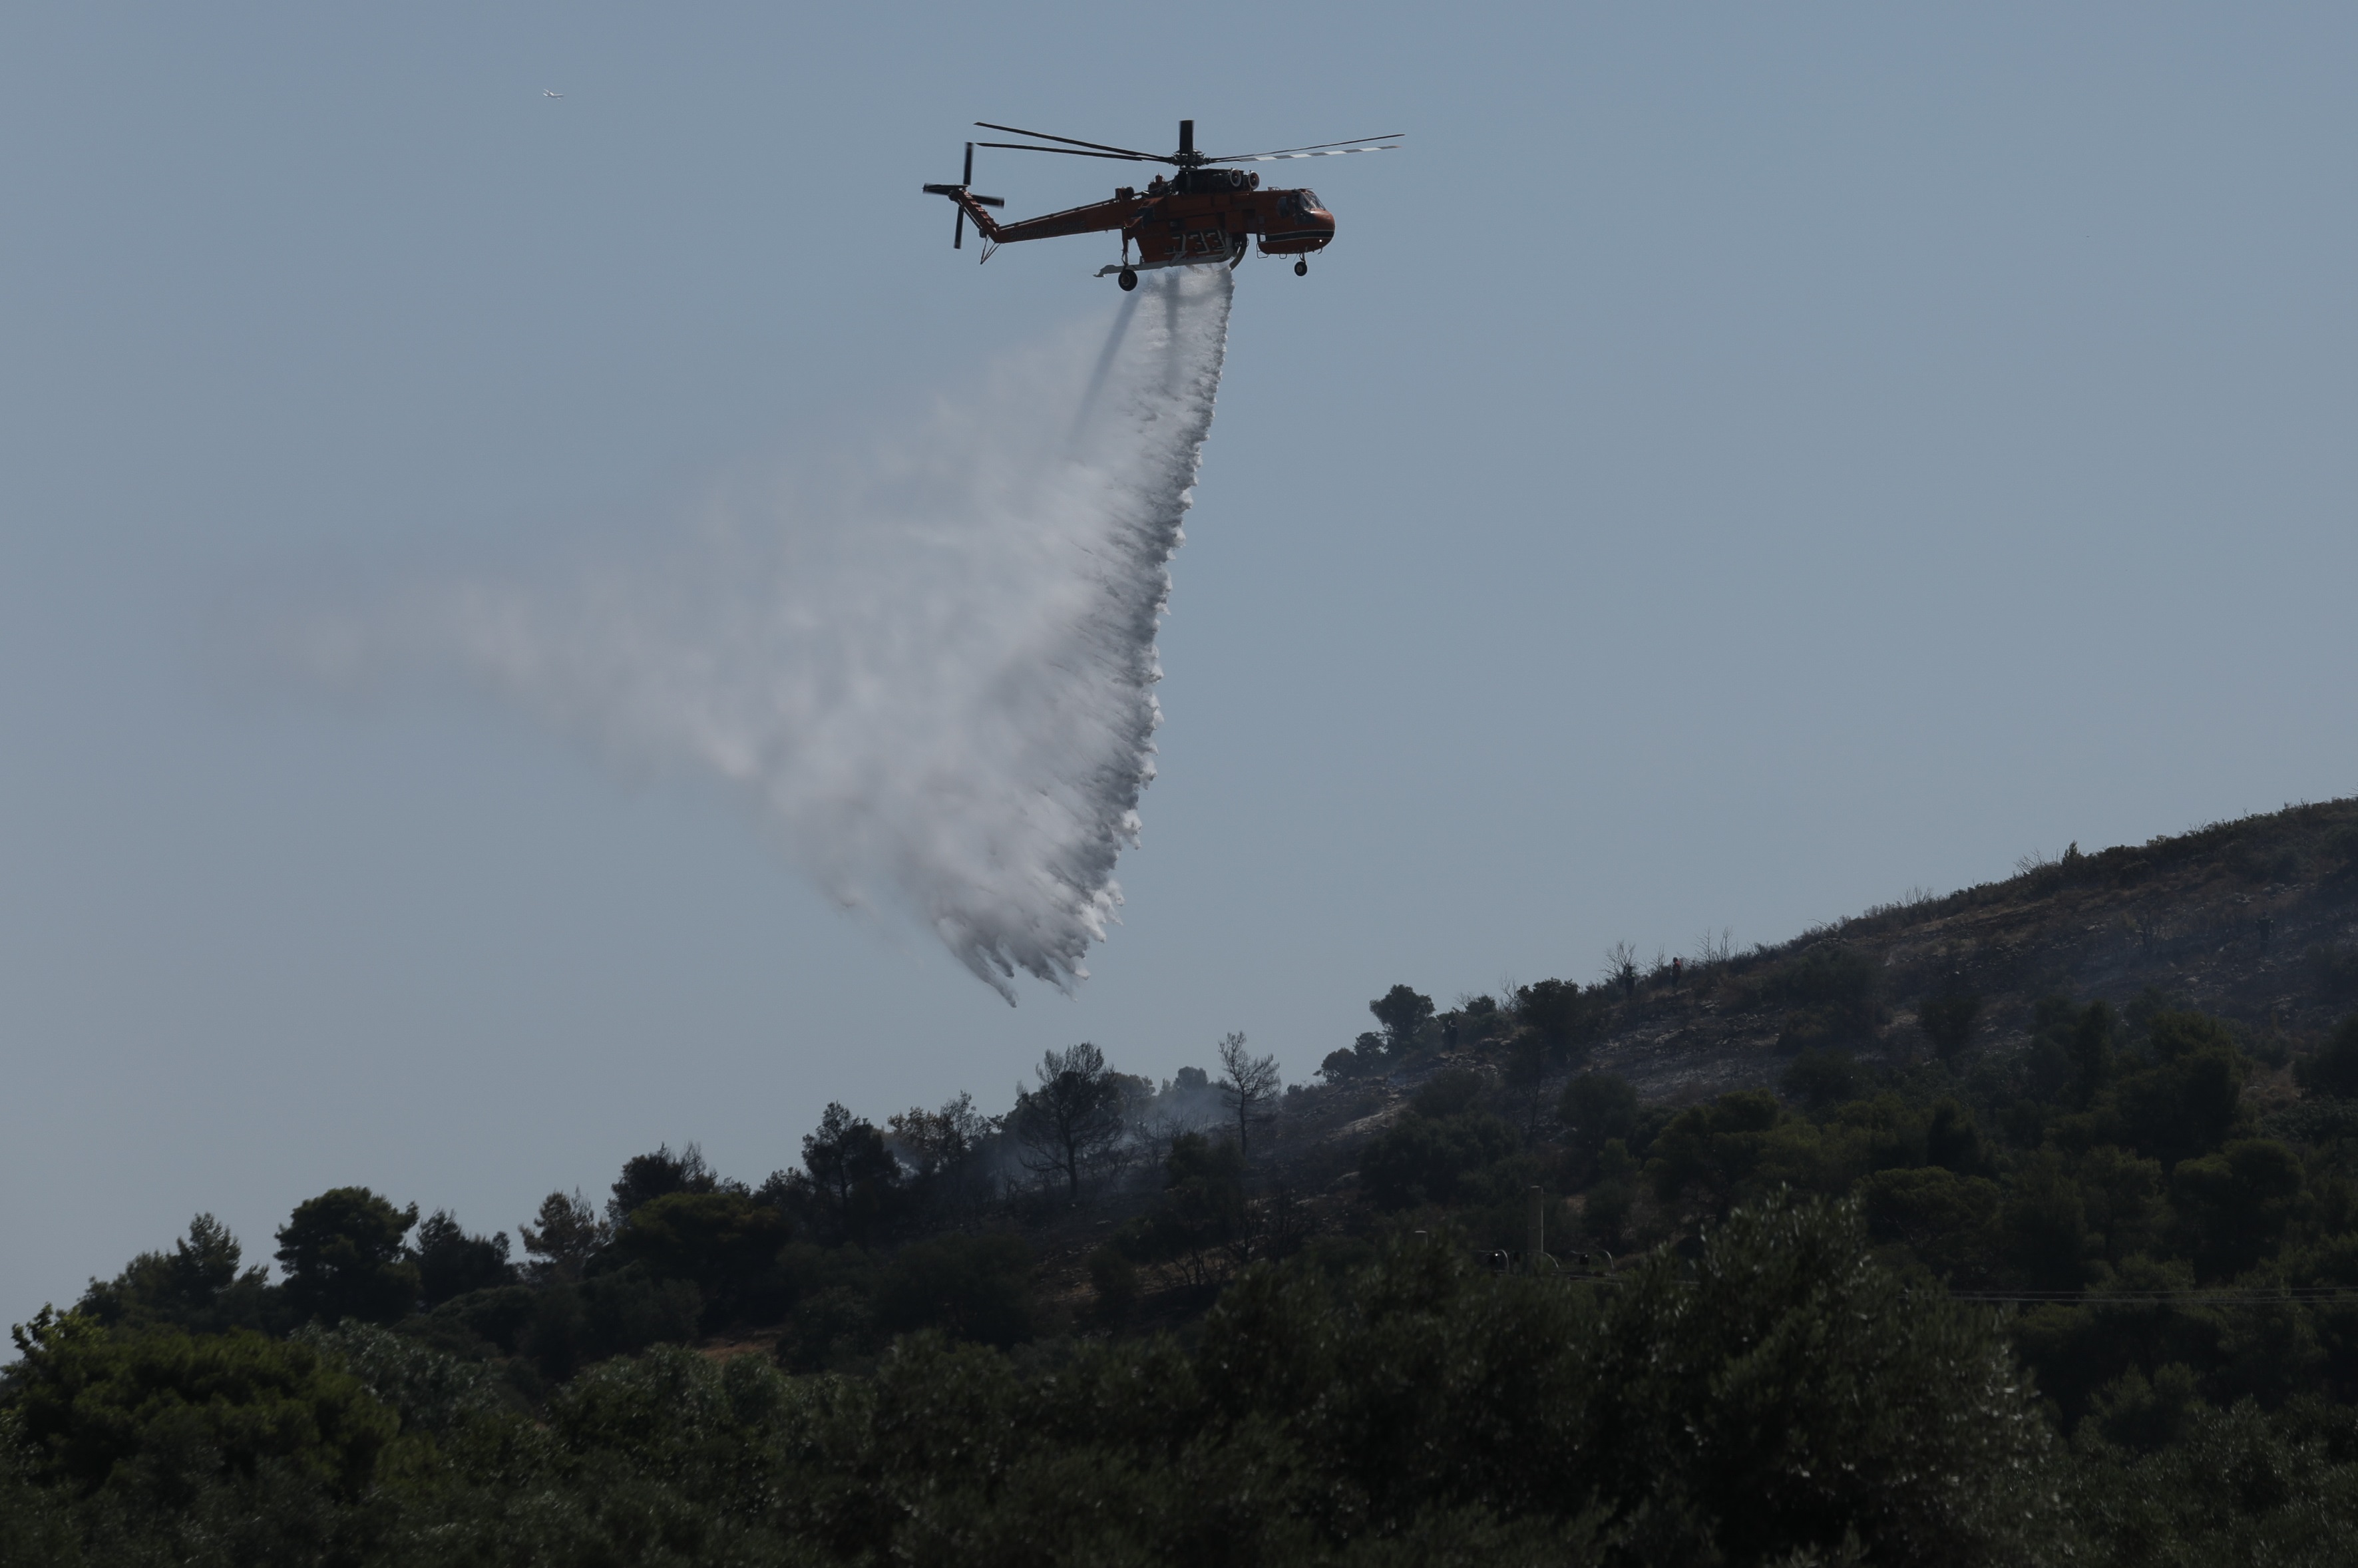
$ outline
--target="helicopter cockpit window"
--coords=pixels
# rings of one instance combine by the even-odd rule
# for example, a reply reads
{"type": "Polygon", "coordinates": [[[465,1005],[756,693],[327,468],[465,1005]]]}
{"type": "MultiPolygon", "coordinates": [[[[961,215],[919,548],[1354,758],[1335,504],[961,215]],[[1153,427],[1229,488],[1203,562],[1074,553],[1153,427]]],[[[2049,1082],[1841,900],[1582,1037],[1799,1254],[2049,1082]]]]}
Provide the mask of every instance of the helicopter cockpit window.
{"type": "Polygon", "coordinates": [[[1301,193],[1301,202],[1304,209],[1314,210],[1323,210],[1323,204],[1313,190],[1303,189],[1301,193]]]}

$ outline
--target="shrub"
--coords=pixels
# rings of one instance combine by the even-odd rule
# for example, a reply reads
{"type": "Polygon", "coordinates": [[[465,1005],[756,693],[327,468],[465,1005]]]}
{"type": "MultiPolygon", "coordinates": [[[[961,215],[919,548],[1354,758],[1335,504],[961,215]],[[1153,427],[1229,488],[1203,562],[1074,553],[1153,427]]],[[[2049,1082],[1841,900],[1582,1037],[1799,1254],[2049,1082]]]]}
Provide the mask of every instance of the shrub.
{"type": "Polygon", "coordinates": [[[1689,1107],[1673,1117],[1654,1140],[1647,1172],[1666,1204],[1690,1189],[1700,1189],[1720,1207],[1732,1200],[1739,1184],[1751,1175],[1766,1150],[1768,1135],[1790,1117],[1766,1091],[1749,1090],[1726,1094],[1707,1104],[1689,1107]]]}
{"type": "Polygon", "coordinates": [[[2303,956],[2303,964],[2311,984],[2329,998],[2339,999],[2358,993],[2358,947],[2338,944],[2319,944],[2309,948],[2303,956]]]}
{"type": "Polygon", "coordinates": [[[1021,1238],[1009,1235],[964,1236],[952,1234],[916,1243],[903,1249],[882,1272],[873,1306],[876,1327],[888,1335],[935,1328],[954,1338],[1005,1347],[1032,1337],[1031,1253],[1021,1238]]]}
{"type": "Polygon", "coordinates": [[[703,1295],[694,1281],[680,1279],[657,1281],[640,1264],[633,1262],[591,1276],[579,1288],[581,1344],[589,1360],[637,1351],[658,1343],[688,1343],[696,1338],[703,1311],[703,1295]]]}
{"type": "Polygon", "coordinates": [[[505,1354],[515,1354],[535,1314],[538,1294],[529,1287],[511,1284],[473,1292],[445,1302],[433,1311],[433,1318],[454,1325],[505,1354]]]}
{"type": "Polygon", "coordinates": [[[1967,1044],[1982,1008],[1982,998],[1954,987],[1923,999],[1919,1005],[1919,1022],[1943,1060],[1953,1059],[1967,1044]]]}
{"type": "Polygon", "coordinates": [[[1467,1109],[1482,1089],[1483,1080],[1479,1075],[1465,1068],[1453,1068],[1436,1075],[1418,1090],[1411,1103],[1417,1113],[1428,1118],[1438,1119],[1453,1116],[1467,1109]]]}
{"type": "Polygon", "coordinates": [[[1780,1076],[1779,1086],[1783,1092],[1812,1109],[1821,1109],[1860,1097],[1867,1084],[1867,1074],[1847,1051],[1833,1049],[1810,1049],[1798,1055],[1780,1076]]]}
{"type": "Polygon", "coordinates": [[[1127,1321],[1138,1296],[1137,1268],[1117,1249],[1109,1246],[1098,1248],[1089,1257],[1089,1271],[1094,1293],[1093,1314],[1100,1327],[1116,1328],[1127,1321]]]}
{"type": "Polygon", "coordinates": [[[1844,1042],[1871,1033],[1879,1019],[1875,997],[1881,974],[1875,961],[1856,950],[1833,943],[1822,943],[1772,974],[1762,987],[1767,998],[1790,1009],[1779,1044],[1789,1050],[1844,1042]]]}
{"type": "Polygon", "coordinates": [[[2331,1099],[2358,1099],[2358,1014],[2344,1020],[2326,1044],[2294,1065],[2295,1080],[2310,1095],[2331,1099]]]}
{"type": "Polygon", "coordinates": [[[1517,1141],[1512,1129],[1497,1118],[1475,1111],[1437,1119],[1412,1111],[1370,1141],[1362,1153],[1360,1170],[1368,1195],[1381,1208],[1393,1209],[1453,1201],[1466,1177],[1514,1152],[1517,1141]]]}
{"type": "Polygon", "coordinates": [[[1566,1085],[1559,1103],[1558,1117],[1571,1131],[1575,1149],[1592,1159],[1608,1140],[1626,1140],[1637,1124],[1640,1105],[1634,1087],[1616,1074],[1588,1073],[1576,1076],[1566,1085]]]}

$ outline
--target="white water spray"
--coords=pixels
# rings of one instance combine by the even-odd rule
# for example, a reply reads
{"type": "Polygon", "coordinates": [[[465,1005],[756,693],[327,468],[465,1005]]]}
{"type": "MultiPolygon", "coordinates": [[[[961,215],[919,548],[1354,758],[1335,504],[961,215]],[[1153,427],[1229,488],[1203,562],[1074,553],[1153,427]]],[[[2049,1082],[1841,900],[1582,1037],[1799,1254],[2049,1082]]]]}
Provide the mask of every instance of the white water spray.
{"type": "Polygon", "coordinates": [[[395,659],[454,660],[540,718],[635,753],[707,770],[756,795],[796,860],[846,906],[892,903],[928,925],[960,960],[1012,1002],[1017,969],[1070,989],[1120,901],[1115,860],[1138,838],[1140,794],[1153,773],[1155,639],[1219,381],[1233,283],[1226,268],[1147,274],[1102,339],[1078,336],[998,368],[971,401],[946,401],[906,442],[881,442],[832,480],[792,473],[758,504],[728,506],[714,526],[652,567],[611,568],[558,588],[472,583],[435,593],[391,616],[330,629],[310,642],[315,662],[343,672],[395,659]]]}

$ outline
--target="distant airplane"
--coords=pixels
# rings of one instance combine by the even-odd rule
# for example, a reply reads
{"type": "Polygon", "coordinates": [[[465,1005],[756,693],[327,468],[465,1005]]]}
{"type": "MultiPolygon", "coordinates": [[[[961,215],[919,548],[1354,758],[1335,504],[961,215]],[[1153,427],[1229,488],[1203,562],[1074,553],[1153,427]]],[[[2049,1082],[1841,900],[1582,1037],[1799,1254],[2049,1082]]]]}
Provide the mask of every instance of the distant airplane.
{"type": "Polygon", "coordinates": [[[562,92],[544,89],[544,97],[554,99],[564,97],[562,92]]]}

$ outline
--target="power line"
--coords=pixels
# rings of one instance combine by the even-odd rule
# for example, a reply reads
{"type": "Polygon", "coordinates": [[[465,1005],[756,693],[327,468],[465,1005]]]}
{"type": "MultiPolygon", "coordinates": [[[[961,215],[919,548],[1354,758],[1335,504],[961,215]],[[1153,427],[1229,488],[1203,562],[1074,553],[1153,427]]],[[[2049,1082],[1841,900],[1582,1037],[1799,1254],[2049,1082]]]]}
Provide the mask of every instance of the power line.
{"type": "Polygon", "coordinates": [[[2091,1305],[2201,1305],[2358,1300],[2358,1288],[2337,1286],[2297,1286],[2261,1290],[2200,1290],[2107,1292],[1952,1292],[1949,1298],[1960,1302],[1996,1303],[2091,1305]]]}

